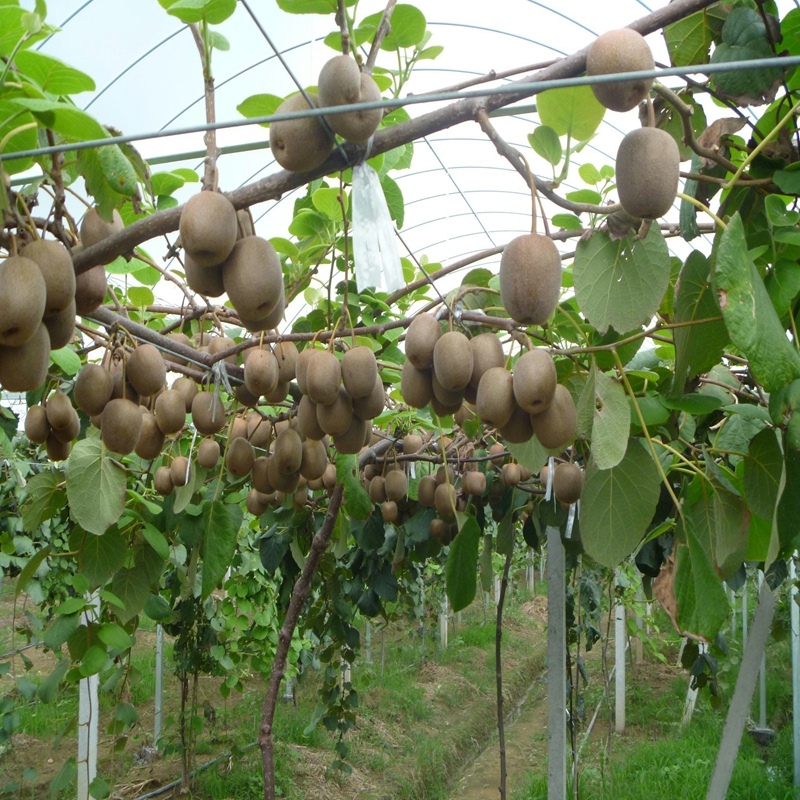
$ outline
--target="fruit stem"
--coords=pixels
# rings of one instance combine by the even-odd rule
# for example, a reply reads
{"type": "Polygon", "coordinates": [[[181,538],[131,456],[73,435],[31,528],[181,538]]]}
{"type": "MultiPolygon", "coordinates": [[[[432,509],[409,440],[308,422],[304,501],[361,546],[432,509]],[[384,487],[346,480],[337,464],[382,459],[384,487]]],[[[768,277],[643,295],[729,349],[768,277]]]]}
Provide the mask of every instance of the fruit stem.
{"type": "Polygon", "coordinates": [[[647,101],[647,127],[655,128],[655,115],[654,106],[652,102],[652,98],[648,96],[647,101]]]}
{"type": "Polygon", "coordinates": [[[535,181],[527,159],[520,152],[520,156],[526,168],[528,184],[531,192],[532,213],[531,234],[537,234],[537,191],[535,181]]]}
{"type": "Polygon", "coordinates": [[[694,197],[680,191],[676,196],[678,198],[693,205],[710,216],[721,229],[727,228],[727,224],[710,209],[710,208],[694,197]]]}

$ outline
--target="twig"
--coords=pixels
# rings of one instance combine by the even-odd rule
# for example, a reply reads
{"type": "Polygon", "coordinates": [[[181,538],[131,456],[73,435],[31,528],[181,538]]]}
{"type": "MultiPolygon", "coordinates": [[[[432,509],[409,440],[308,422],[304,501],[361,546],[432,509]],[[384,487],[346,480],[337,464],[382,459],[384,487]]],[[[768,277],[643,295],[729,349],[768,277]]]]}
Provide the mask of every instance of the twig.
{"type": "Polygon", "coordinates": [[[397,0],[388,0],[377,29],[363,71],[367,74],[371,74],[373,69],[383,40],[390,30],[391,26],[391,17],[395,7],[397,0]]]}
{"type": "MultiPolygon", "coordinates": [[[[206,123],[212,123],[216,122],[215,107],[214,79],[211,69],[210,47],[208,47],[204,37],[196,23],[189,25],[200,55],[203,68],[204,90],[206,123]]],[[[206,132],[204,136],[207,152],[204,162],[204,170],[203,189],[213,191],[217,189],[217,178],[216,163],[219,153],[216,141],[216,131],[212,129],[206,132]]]]}
{"type": "Polygon", "coordinates": [[[345,5],[345,0],[338,0],[338,9],[334,19],[339,26],[341,39],[341,47],[343,55],[347,56],[350,52],[350,32],[349,34],[347,15],[345,5]]]}

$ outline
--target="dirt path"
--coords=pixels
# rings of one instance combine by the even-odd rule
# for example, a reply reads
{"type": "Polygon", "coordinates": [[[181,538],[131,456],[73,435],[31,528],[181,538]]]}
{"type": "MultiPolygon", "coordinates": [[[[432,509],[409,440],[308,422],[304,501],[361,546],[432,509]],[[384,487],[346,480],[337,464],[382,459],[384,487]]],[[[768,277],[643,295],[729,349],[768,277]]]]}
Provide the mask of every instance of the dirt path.
{"type": "MultiPolygon", "coordinates": [[[[532,685],[515,718],[506,722],[505,730],[508,796],[521,787],[527,772],[535,768],[543,769],[547,751],[547,679],[543,676],[532,685]]],[[[491,743],[470,766],[455,786],[451,796],[455,800],[499,800],[500,768],[499,744],[496,734],[491,743]]]]}

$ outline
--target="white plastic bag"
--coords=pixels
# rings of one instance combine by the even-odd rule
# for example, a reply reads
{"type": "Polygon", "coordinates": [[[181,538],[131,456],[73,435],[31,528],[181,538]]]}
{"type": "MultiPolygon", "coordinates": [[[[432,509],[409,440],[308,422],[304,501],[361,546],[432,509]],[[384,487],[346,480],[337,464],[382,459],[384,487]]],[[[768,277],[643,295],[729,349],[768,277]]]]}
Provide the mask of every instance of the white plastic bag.
{"type": "Polygon", "coordinates": [[[356,281],[359,291],[371,286],[380,291],[393,292],[405,285],[392,222],[378,175],[373,168],[364,161],[353,167],[352,207],[353,247],[356,281]]]}

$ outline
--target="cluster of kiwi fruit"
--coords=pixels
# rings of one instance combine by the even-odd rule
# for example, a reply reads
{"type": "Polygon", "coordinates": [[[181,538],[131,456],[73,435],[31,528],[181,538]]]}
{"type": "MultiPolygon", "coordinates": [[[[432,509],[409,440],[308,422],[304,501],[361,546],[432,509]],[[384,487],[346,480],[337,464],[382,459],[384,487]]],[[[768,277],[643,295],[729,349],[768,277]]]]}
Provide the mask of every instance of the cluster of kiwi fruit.
{"type": "Polygon", "coordinates": [[[279,256],[269,241],[253,233],[246,214],[238,214],[232,203],[224,194],[214,191],[202,191],[189,199],[182,209],[179,226],[182,246],[185,252],[184,266],[187,283],[194,291],[209,297],[218,297],[226,292],[243,326],[252,331],[262,331],[276,328],[284,316],[285,304],[282,266],[279,256]]]}
{"type": "MultiPolygon", "coordinates": [[[[382,119],[382,112],[380,108],[369,110],[352,110],[324,116],[325,124],[316,116],[275,121],[270,127],[270,145],[274,158],[284,169],[294,172],[310,171],[322,164],[330,154],[335,143],[330,131],[353,143],[365,143],[375,133],[382,119]]],[[[323,67],[319,75],[317,91],[299,92],[288,97],[276,110],[276,114],[290,114],[312,108],[342,106],[381,100],[380,89],[371,76],[361,70],[355,59],[345,55],[332,57],[323,67]]]]}
{"type": "MultiPolygon", "coordinates": [[[[616,180],[620,203],[625,211],[635,219],[652,220],[667,214],[675,199],[679,183],[680,155],[677,143],[670,134],[652,124],[626,134],[619,147],[616,160],[616,180]]],[[[648,44],[639,33],[629,28],[605,32],[593,42],[588,51],[586,66],[588,75],[592,76],[626,72],[648,71],[654,69],[654,59],[648,44]]],[[[599,102],[610,110],[624,112],[632,110],[649,97],[653,79],[638,79],[592,84],[592,89],[599,102]]]]}
{"type": "Polygon", "coordinates": [[[457,422],[474,413],[482,422],[495,428],[503,439],[512,443],[527,442],[535,434],[546,448],[562,449],[574,439],[577,425],[576,409],[569,391],[557,382],[555,365],[549,351],[535,347],[518,358],[513,373],[507,369],[501,342],[495,333],[481,333],[471,338],[458,331],[443,332],[437,319],[430,313],[421,313],[414,318],[408,328],[405,341],[406,360],[401,373],[401,393],[406,404],[419,409],[429,405],[438,416],[454,414],[457,422]]]}

